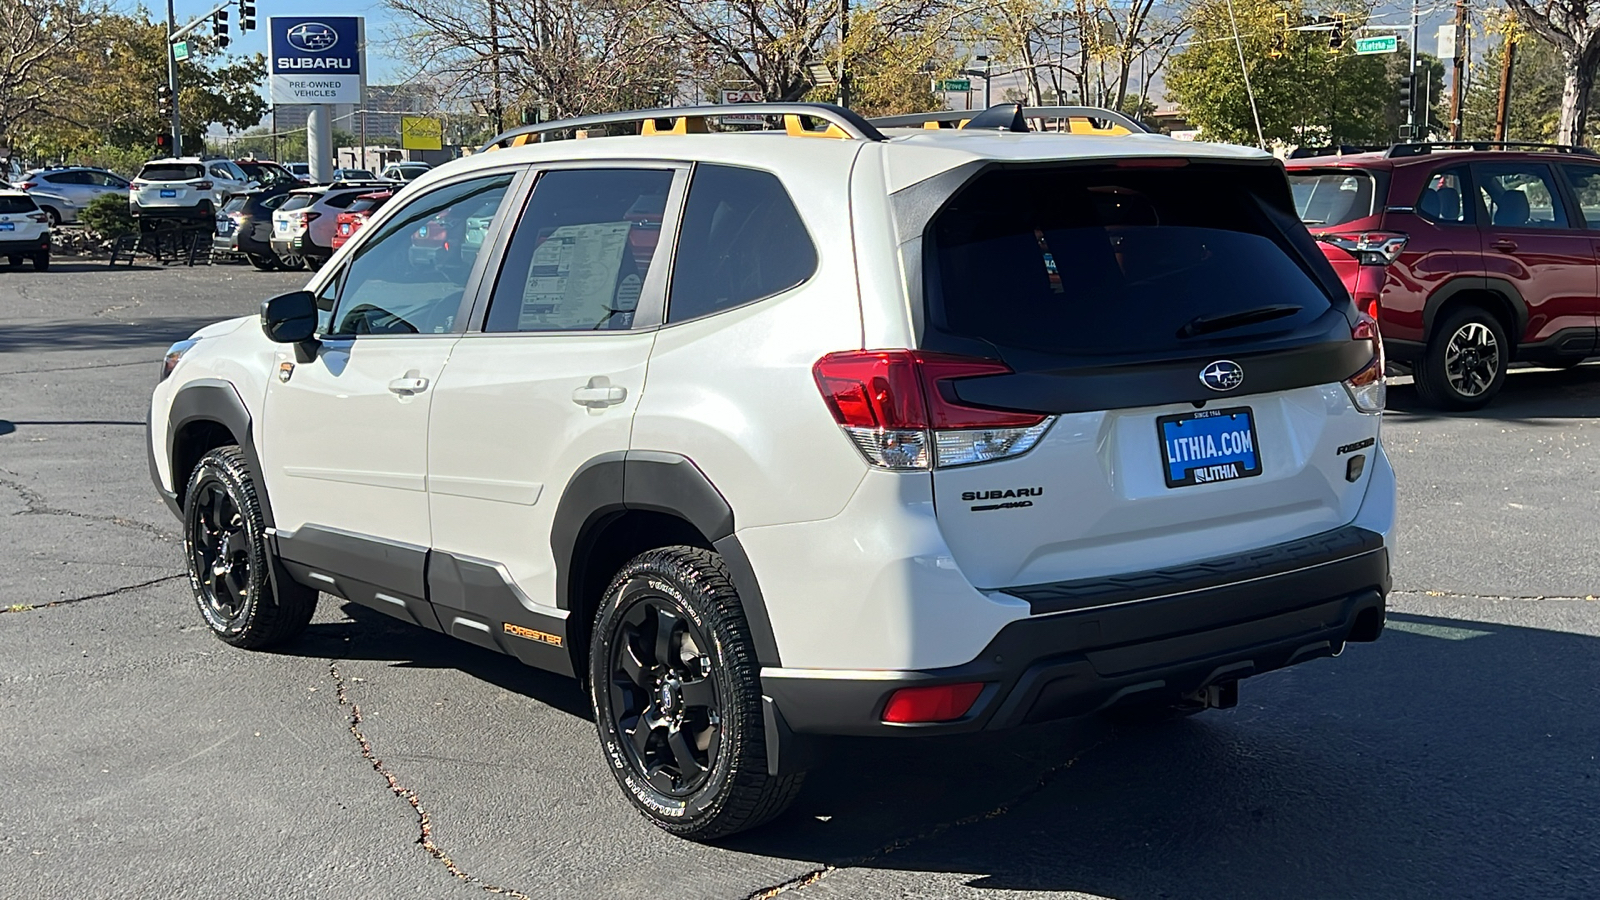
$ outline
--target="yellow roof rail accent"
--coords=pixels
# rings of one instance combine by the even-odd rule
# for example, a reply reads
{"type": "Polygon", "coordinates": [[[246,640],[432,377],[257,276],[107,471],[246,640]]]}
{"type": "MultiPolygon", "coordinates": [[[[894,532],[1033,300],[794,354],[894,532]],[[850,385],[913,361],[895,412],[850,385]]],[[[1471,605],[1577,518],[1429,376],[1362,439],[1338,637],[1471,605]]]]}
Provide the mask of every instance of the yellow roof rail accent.
{"type": "Polygon", "coordinates": [[[805,127],[801,120],[799,115],[785,114],[783,117],[786,135],[793,137],[804,137],[834,139],[850,139],[851,136],[837,125],[829,122],[824,130],[813,130],[805,127]]]}
{"type": "Polygon", "coordinates": [[[1068,124],[1068,133],[1076,135],[1087,135],[1118,136],[1132,134],[1130,130],[1114,122],[1110,123],[1109,127],[1103,128],[1096,127],[1094,120],[1087,118],[1070,117],[1066,120],[1068,124]]]}
{"type": "Polygon", "coordinates": [[[705,118],[692,116],[679,116],[674,118],[646,119],[642,122],[641,134],[646,135],[671,134],[675,135],[692,134],[708,134],[709,130],[705,118]],[[672,122],[671,126],[665,129],[660,126],[664,122],[672,122]]]}

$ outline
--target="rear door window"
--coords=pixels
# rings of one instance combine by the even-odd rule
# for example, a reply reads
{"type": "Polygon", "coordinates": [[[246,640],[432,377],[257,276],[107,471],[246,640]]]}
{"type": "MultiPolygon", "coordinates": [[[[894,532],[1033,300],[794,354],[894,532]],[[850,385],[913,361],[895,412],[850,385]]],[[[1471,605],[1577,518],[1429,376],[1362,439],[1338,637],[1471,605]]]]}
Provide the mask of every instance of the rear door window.
{"type": "Polygon", "coordinates": [[[1568,227],[1564,207],[1550,167],[1539,163],[1521,162],[1513,163],[1481,164],[1475,170],[1482,200],[1492,226],[1498,228],[1562,229],[1568,227]]]}
{"type": "Polygon", "coordinates": [[[1317,170],[1292,170],[1288,174],[1297,212],[1304,223],[1313,230],[1342,225],[1375,215],[1380,210],[1381,194],[1379,178],[1371,172],[1354,168],[1317,170]]]}
{"type": "Polygon", "coordinates": [[[1289,216],[1281,174],[1267,167],[1201,165],[1166,168],[999,168],[979,176],[959,192],[934,219],[928,306],[931,326],[948,334],[1010,348],[1074,357],[1126,357],[1207,351],[1221,342],[1245,340],[1310,324],[1331,309],[1335,277],[1326,267],[1302,227],[1289,216]]]}
{"type": "Polygon", "coordinates": [[[1570,164],[1561,166],[1572,188],[1583,218],[1589,229],[1600,229],[1600,166],[1570,164]]]}

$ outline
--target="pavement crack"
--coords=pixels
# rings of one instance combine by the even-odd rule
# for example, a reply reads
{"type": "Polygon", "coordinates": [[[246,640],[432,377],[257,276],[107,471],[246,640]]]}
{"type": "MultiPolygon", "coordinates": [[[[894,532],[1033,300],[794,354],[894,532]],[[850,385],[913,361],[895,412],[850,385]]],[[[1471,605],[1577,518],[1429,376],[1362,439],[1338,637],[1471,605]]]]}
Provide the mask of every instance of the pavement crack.
{"type": "Polygon", "coordinates": [[[97,515],[53,506],[40,494],[17,480],[18,473],[7,470],[0,470],[11,478],[0,477],[0,486],[15,491],[26,507],[12,515],[58,516],[102,523],[146,533],[167,543],[175,540],[172,535],[158,527],[147,523],[116,516],[97,515]]]}
{"type": "Polygon", "coordinates": [[[1478,594],[1431,590],[1391,590],[1390,596],[1422,596],[1434,598],[1474,600],[1531,601],[1600,601],[1600,595],[1591,594],[1582,596],[1570,595],[1510,595],[1478,594]]]}
{"type": "Polygon", "coordinates": [[[26,612],[74,604],[90,600],[102,599],[187,577],[184,572],[161,577],[107,591],[76,597],[35,604],[12,604],[8,606],[0,607],[0,614],[26,612]]]}
{"type": "Polygon", "coordinates": [[[836,864],[826,864],[794,878],[770,887],[758,890],[746,896],[745,900],[766,900],[788,892],[802,889],[821,880],[840,870],[864,866],[912,846],[936,838],[953,829],[1001,817],[1040,793],[1059,775],[1074,766],[1077,762],[1109,740],[1109,735],[1079,751],[1065,760],[1040,772],[1034,783],[1007,801],[991,809],[934,825],[921,832],[894,840],[865,855],[836,864]]]}
{"type": "Polygon", "coordinates": [[[347,709],[349,728],[360,750],[360,754],[385,781],[390,791],[408,803],[416,814],[419,827],[419,835],[416,841],[427,853],[444,865],[451,875],[464,882],[490,893],[525,900],[532,900],[529,896],[516,890],[488,883],[464,870],[433,840],[430,815],[415,790],[403,785],[382,759],[376,755],[369,740],[361,729],[363,719],[360,707],[348,697],[345,680],[338,667],[337,661],[329,662],[329,674],[335,684],[337,701],[341,709],[347,709]]]}

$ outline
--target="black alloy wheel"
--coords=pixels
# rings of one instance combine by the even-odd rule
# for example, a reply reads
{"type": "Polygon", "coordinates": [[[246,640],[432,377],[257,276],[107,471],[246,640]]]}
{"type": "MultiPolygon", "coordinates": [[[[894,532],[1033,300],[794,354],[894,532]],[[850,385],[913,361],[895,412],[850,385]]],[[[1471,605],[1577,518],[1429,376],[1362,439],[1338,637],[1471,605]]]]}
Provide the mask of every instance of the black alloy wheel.
{"type": "Polygon", "coordinates": [[[1481,308],[1469,306],[1456,309],[1446,316],[1417,362],[1414,378],[1419,397],[1430,406],[1451,410],[1471,410],[1481,408],[1491,401],[1503,386],[1511,348],[1503,327],[1495,316],[1481,308]]]}
{"type": "Polygon", "coordinates": [[[191,572],[197,580],[197,599],[209,624],[222,635],[236,634],[242,627],[242,614],[248,607],[254,582],[249,538],[239,507],[221,480],[213,479],[202,483],[190,503],[191,534],[190,559],[191,572]]]}
{"type": "Polygon", "coordinates": [[[283,269],[293,271],[305,268],[305,258],[300,255],[292,253],[285,253],[283,254],[278,254],[278,261],[283,269]]]}
{"type": "Polygon", "coordinates": [[[775,776],[768,772],[759,670],[743,609],[722,557],[709,549],[673,545],[644,552],[625,565],[612,581],[595,614],[587,673],[596,726],[606,764],[634,807],[657,826],[681,837],[709,841],[755,827],[781,814],[796,798],[805,778],[803,772],[775,776]]]}
{"type": "Polygon", "coordinates": [[[184,545],[190,585],[203,620],[218,638],[237,647],[258,648],[281,643],[299,634],[306,627],[314,611],[319,592],[282,577],[275,584],[269,573],[272,561],[267,548],[264,517],[246,458],[239,446],[224,446],[209,451],[194,468],[184,494],[184,545]]]}
{"type": "Polygon", "coordinates": [[[670,597],[639,596],[623,616],[611,648],[609,689],[613,722],[625,739],[624,748],[630,765],[652,788],[669,797],[689,797],[704,784],[721,748],[722,713],[710,659],[700,648],[709,642],[676,610],[670,597]]]}

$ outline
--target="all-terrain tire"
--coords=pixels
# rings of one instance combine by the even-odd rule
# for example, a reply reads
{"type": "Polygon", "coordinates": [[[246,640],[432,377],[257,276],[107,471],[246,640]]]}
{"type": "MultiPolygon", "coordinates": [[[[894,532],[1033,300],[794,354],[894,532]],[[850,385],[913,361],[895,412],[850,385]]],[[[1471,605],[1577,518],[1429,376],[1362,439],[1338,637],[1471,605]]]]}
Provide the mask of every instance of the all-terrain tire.
{"type": "Polygon", "coordinates": [[[190,585],[204,621],[218,638],[233,646],[256,650],[281,644],[299,635],[309,623],[318,599],[318,591],[282,578],[275,591],[269,574],[272,561],[266,544],[264,520],[257,491],[243,452],[237,445],[228,445],[211,450],[199,461],[190,477],[184,496],[184,547],[190,585]]]}
{"type": "Polygon", "coordinates": [[[768,774],[757,661],[747,621],[721,556],[711,551],[685,545],[648,550],[625,565],[616,575],[598,607],[592,632],[589,673],[591,699],[605,763],[636,808],[656,825],[677,836],[705,842],[757,827],[785,812],[801,790],[804,772],[778,777],[768,774]],[[627,675],[620,660],[631,651],[636,666],[642,657],[673,662],[637,669],[661,674],[657,686],[684,674],[682,699],[675,704],[655,698],[638,688],[641,682],[627,675]],[[697,771],[676,790],[678,777],[657,770],[652,781],[647,756],[678,759],[671,742],[674,734],[707,740],[704,764],[676,765],[675,772],[697,771]],[[677,712],[681,726],[649,725],[647,741],[636,741],[637,729],[670,716],[651,716],[649,703],[659,713],[677,712]],[[692,698],[714,695],[715,716],[697,713],[692,698]],[[672,621],[665,640],[660,637],[664,623],[672,621]],[[647,742],[651,750],[635,750],[635,744],[647,742]],[[715,730],[696,726],[716,720],[715,730]],[[688,688],[701,682],[700,691],[691,695],[688,688]]]}
{"type": "Polygon", "coordinates": [[[1419,397],[1426,405],[1439,409],[1459,411],[1479,409],[1488,404],[1503,386],[1509,359],[1509,343],[1502,325],[1496,317],[1480,307],[1466,306],[1452,311],[1439,326],[1415,363],[1414,381],[1419,397]]]}
{"type": "Polygon", "coordinates": [[[43,272],[48,270],[50,266],[50,253],[39,253],[32,257],[33,268],[37,271],[43,272]]]}

